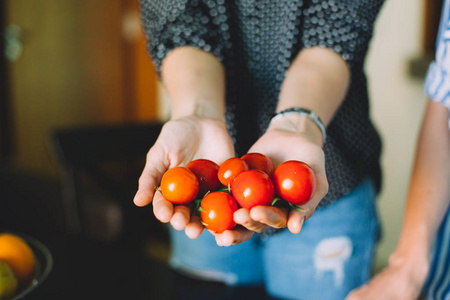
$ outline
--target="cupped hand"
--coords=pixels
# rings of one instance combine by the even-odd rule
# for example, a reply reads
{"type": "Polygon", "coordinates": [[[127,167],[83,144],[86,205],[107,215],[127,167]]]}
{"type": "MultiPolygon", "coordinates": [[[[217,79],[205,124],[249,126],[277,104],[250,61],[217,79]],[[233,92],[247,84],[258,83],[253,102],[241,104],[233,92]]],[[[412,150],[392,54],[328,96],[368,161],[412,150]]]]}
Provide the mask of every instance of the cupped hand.
{"type": "Polygon", "coordinates": [[[276,228],[282,228],[287,227],[292,233],[296,233],[300,232],[304,221],[311,217],[320,201],[326,194],[328,190],[328,183],[325,171],[325,160],[324,153],[321,146],[311,140],[307,135],[297,132],[287,130],[269,129],[251,148],[248,152],[258,152],[267,155],[273,162],[276,167],[284,161],[293,160],[298,160],[306,163],[311,166],[315,173],[317,181],[316,191],[311,200],[307,203],[297,207],[304,211],[293,209],[287,210],[286,208],[273,206],[268,207],[262,206],[255,207],[250,210],[241,209],[235,212],[235,221],[239,224],[251,231],[261,232],[268,226],[276,228]]]}
{"type": "Polygon", "coordinates": [[[196,238],[202,233],[203,229],[200,218],[192,214],[192,205],[179,205],[175,206],[164,198],[160,192],[155,190],[160,184],[163,174],[169,169],[178,166],[185,166],[191,161],[198,158],[210,159],[220,165],[227,158],[234,156],[234,147],[225,125],[223,121],[212,119],[202,118],[195,116],[190,116],[167,122],[163,127],[161,132],[156,142],[148,152],[146,164],[139,180],[139,186],[133,202],[138,206],[145,206],[153,202],[153,209],[155,217],[162,222],[166,223],[169,222],[177,230],[185,230],[186,235],[191,238],[196,238]]]}

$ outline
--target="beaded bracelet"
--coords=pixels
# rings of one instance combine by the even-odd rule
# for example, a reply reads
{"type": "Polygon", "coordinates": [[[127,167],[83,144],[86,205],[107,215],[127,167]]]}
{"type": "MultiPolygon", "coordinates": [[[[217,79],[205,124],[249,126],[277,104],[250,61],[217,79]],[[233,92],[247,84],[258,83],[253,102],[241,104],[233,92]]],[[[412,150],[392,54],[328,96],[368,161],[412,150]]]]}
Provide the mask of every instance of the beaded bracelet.
{"type": "Polygon", "coordinates": [[[286,115],[291,114],[296,114],[304,116],[308,118],[314,122],[319,128],[322,133],[323,138],[323,142],[324,144],[327,136],[325,126],[319,116],[314,112],[310,110],[303,108],[295,107],[291,107],[276,113],[272,117],[270,122],[272,122],[286,115]]]}

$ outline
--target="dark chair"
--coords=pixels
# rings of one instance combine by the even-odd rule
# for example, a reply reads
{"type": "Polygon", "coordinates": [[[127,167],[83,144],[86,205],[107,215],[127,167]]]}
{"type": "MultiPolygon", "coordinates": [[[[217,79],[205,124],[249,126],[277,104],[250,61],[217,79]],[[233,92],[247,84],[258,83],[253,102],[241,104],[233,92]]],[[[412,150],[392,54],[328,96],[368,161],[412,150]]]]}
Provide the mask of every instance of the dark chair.
{"type": "Polygon", "coordinates": [[[137,182],[144,165],[147,152],[155,142],[162,127],[161,123],[157,123],[122,125],[98,126],[75,128],[64,128],[55,130],[51,135],[51,143],[60,171],[60,179],[61,185],[65,226],[67,232],[77,234],[88,233],[93,230],[98,233],[102,218],[109,218],[109,223],[117,223],[121,231],[132,231],[152,227],[152,230],[161,230],[161,224],[154,217],[151,211],[151,207],[139,208],[132,203],[133,196],[137,189],[137,182]],[[94,201],[97,205],[91,205],[94,201]]]}

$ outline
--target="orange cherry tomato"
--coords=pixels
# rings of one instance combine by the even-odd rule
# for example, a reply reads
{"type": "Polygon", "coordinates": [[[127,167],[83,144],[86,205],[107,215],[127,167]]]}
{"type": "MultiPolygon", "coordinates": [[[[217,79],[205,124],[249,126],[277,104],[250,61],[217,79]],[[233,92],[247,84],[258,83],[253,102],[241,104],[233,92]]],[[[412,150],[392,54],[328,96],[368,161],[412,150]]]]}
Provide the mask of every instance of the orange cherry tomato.
{"type": "Polygon", "coordinates": [[[208,192],[216,191],[220,184],[217,174],[218,174],[219,166],[214,162],[210,160],[206,159],[198,159],[190,162],[186,167],[188,169],[193,172],[196,176],[198,180],[199,184],[199,189],[198,196],[202,197],[208,192]]]}
{"type": "Polygon", "coordinates": [[[291,160],[283,163],[275,169],[272,179],[274,184],[276,194],[288,202],[295,205],[301,205],[306,203],[311,199],[315,192],[316,186],[316,177],[314,172],[310,166],[303,162],[291,160]]]}
{"type": "Polygon", "coordinates": [[[220,166],[218,172],[218,178],[219,180],[224,186],[229,187],[236,176],[240,174],[241,172],[249,170],[249,168],[247,164],[244,160],[241,159],[236,157],[232,157],[224,161],[220,166]]]}
{"type": "Polygon", "coordinates": [[[193,172],[188,169],[184,167],[175,167],[165,172],[162,178],[161,183],[161,192],[166,200],[167,200],[174,204],[187,204],[193,201],[196,197],[198,193],[199,189],[199,183],[197,178],[193,172]]]}
{"type": "Polygon", "coordinates": [[[241,173],[235,178],[231,185],[231,190],[234,197],[241,207],[249,209],[255,206],[262,205],[267,206],[271,205],[275,195],[273,183],[268,175],[264,172],[260,170],[249,170],[241,173]]]}
{"type": "Polygon", "coordinates": [[[251,169],[257,169],[262,171],[271,176],[274,170],[274,165],[270,158],[265,155],[261,153],[248,153],[241,157],[242,161],[243,159],[248,165],[250,170],[251,169]]]}
{"type": "Polygon", "coordinates": [[[217,191],[208,194],[204,197],[201,203],[200,213],[201,219],[203,224],[207,229],[217,233],[221,233],[227,230],[233,229],[236,225],[234,221],[233,216],[234,212],[239,208],[234,198],[229,194],[225,192],[217,191]]]}

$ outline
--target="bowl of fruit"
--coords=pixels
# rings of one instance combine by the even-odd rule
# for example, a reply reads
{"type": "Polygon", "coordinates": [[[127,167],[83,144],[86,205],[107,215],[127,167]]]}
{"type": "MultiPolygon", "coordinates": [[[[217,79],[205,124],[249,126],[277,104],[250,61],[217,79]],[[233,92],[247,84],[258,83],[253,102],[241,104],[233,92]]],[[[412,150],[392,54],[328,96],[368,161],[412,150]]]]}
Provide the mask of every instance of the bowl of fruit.
{"type": "Polygon", "coordinates": [[[13,232],[0,231],[0,300],[13,300],[22,299],[38,287],[48,276],[52,269],[53,261],[51,253],[47,247],[38,240],[30,236],[13,232]]]}

